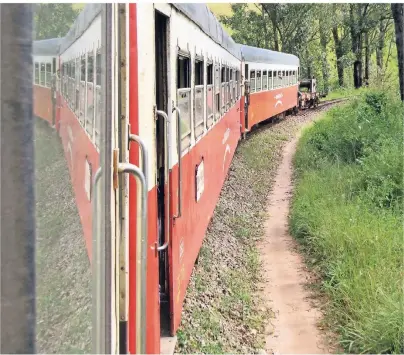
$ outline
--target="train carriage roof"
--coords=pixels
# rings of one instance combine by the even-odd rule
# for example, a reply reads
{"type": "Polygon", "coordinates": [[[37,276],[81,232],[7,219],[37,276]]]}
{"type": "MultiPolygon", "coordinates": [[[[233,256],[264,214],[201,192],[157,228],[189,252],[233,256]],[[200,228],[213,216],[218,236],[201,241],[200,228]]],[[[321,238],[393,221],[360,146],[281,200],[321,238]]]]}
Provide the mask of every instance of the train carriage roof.
{"type": "Polygon", "coordinates": [[[219,22],[213,14],[209,9],[206,4],[200,3],[175,3],[177,4],[172,4],[177,10],[181,12],[201,28],[201,30],[207,34],[210,38],[234,56],[239,59],[241,59],[240,47],[225,31],[219,22]]]}
{"type": "Polygon", "coordinates": [[[62,53],[66,50],[88,29],[91,24],[101,11],[104,4],[100,3],[88,3],[80,13],[61,44],[60,49],[60,53],[62,53]]]}
{"type": "Polygon", "coordinates": [[[60,44],[61,44],[64,38],[54,38],[50,39],[40,40],[33,41],[33,55],[50,56],[57,56],[59,53],[60,44]]]}
{"type": "Polygon", "coordinates": [[[286,65],[299,66],[299,58],[296,56],[291,54],[264,49],[245,45],[240,45],[241,49],[242,58],[248,62],[252,62],[272,64],[279,64],[286,65]]]}

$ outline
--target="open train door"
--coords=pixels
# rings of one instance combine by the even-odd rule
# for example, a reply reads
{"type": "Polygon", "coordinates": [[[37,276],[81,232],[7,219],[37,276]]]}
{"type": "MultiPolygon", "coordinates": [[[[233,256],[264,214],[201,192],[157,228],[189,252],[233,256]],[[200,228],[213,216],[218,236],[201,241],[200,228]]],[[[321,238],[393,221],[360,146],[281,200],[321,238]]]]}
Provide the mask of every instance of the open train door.
{"type": "Polygon", "coordinates": [[[101,126],[100,167],[95,175],[94,184],[93,213],[93,287],[94,293],[93,302],[94,308],[93,317],[93,353],[101,353],[124,354],[129,353],[146,354],[146,298],[147,228],[147,193],[146,174],[147,150],[141,137],[133,133],[130,122],[137,122],[137,110],[130,110],[130,93],[137,96],[137,90],[129,91],[130,57],[129,59],[130,9],[136,4],[105,4],[102,10],[102,47],[101,52],[103,73],[101,81],[104,119],[101,126]],[[135,158],[130,160],[130,152],[134,153],[135,158]]]}

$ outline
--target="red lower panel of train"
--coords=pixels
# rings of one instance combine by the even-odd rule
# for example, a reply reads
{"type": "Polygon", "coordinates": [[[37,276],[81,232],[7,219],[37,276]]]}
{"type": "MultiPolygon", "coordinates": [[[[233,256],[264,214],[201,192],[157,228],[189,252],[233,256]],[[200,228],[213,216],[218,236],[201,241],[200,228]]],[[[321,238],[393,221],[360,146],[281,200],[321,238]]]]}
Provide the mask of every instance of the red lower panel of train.
{"type": "Polygon", "coordinates": [[[43,119],[47,121],[52,125],[52,107],[51,90],[50,88],[34,85],[33,91],[34,109],[34,115],[43,119]]]}
{"type": "MultiPolygon", "coordinates": [[[[236,105],[201,139],[191,151],[182,158],[182,216],[172,222],[171,239],[170,276],[170,298],[172,315],[171,326],[175,333],[180,323],[183,302],[191,273],[209,223],[212,216],[231,162],[240,137],[240,100],[236,105]],[[197,172],[199,181],[199,191],[197,191],[197,172]]],[[[173,169],[171,176],[171,196],[177,196],[178,190],[178,164],[173,169]]],[[[178,206],[176,198],[171,198],[171,211],[176,215],[178,206]]]]}
{"type": "Polygon", "coordinates": [[[254,93],[250,95],[250,104],[248,108],[248,129],[249,129],[258,123],[275,116],[292,108],[297,106],[297,97],[298,85],[269,91],[254,93]]]}

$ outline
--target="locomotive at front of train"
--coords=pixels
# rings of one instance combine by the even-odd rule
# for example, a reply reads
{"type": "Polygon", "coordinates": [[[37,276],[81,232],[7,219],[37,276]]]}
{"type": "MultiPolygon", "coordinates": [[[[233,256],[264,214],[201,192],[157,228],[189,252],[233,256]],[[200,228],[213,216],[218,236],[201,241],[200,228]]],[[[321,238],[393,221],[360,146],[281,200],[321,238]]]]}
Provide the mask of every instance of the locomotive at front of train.
{"type": "Polygon", "coordinates": [[[245,45],[241,45],[241,51],[243,63],[243,75],[246,82],[247,93],[245,99],[247,103],[245,107],[246,113],[244,117],[243,128],[243,133],[247,133],[255,125],[261,122],[274,117],[283,115],[289,111],[298,107],[297,97],[298,89],[299,58],[293,55],[245,45]]]}

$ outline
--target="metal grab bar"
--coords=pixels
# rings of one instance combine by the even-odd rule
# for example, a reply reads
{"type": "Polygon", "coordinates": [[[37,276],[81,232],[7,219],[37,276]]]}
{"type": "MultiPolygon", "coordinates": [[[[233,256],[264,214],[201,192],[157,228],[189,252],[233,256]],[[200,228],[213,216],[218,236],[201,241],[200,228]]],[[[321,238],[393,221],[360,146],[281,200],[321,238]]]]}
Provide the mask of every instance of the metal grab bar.
{"type": "Polygon", "coordinates": [[[106,336],[105,331],[105,310],[106,312],[104,296],[105,298],[105,270],[101,260],[105,260],[105,252],[104,243],[102,243],[100,230],[98,222],[99,203],[98,198],[98,184],[102,175],[102,168],[100,167],[95,174],[92,189],[93,193],[92,200],[92,237],[93,243],[92,260],[91,264],[92,268],[93,309],[93,335],[92,339],[93,345],[93,353],[102,353],[106,351],[103,347],[103,340],[106,336]]]}
{"type": "Polygon", "coordinates": [[[138,135],[129,133],[128,136],[129,142],[131,141],[136,142],[139,144],[140,148],[142,164],[142,171],[145,178],[146,185],[148,188],[148,154],[146,146],[144,142],[138,135]]]}
{"type": "Polygon", "coordinates": [[[181,113],[179,108],[175,106],[174,107],[172,112],[177,111],[177,144],[178,166],[178,194],[177,192],[178,200],[178,208],[177,213],[173,218],[175,219],[181,217],[182,213],[182,171],[181,156],[182,152],[181,145],[181,113]]]}
{"type": "Polygon", "coordinates": [[[167,189],[165,192],[165,206],[166,212],[165,210],[166,233],[165,243],[162,245],[157,247],[157,251],[161,251],[167,249],[170,239],[170,210],[169,206],[170,202],[170,196],[169,191],[170,187],[169,164],[170,164],[169,157],[169,147],[168,134],[169,122],[168,115],[163,111],[157,110],[156,113],[159,116],[163,117],[165,121],[165,127],[166,133],[164,137],[165,163],[165,181],[167,184],[167,189]]]}
{"type": "Polygon", "coordinates": [[[138,167],[132,164],[126,163],[118,163],[118,173],[130,173],[135,177],[137,184],[137,198],[136,237],[136,273],[135,277],[136,291],[136,354],[146,354],[146,281],[147,259],[147,247],[148,243],[147,232],[147,194],[148,190],[144,175],[138,167]]]}

